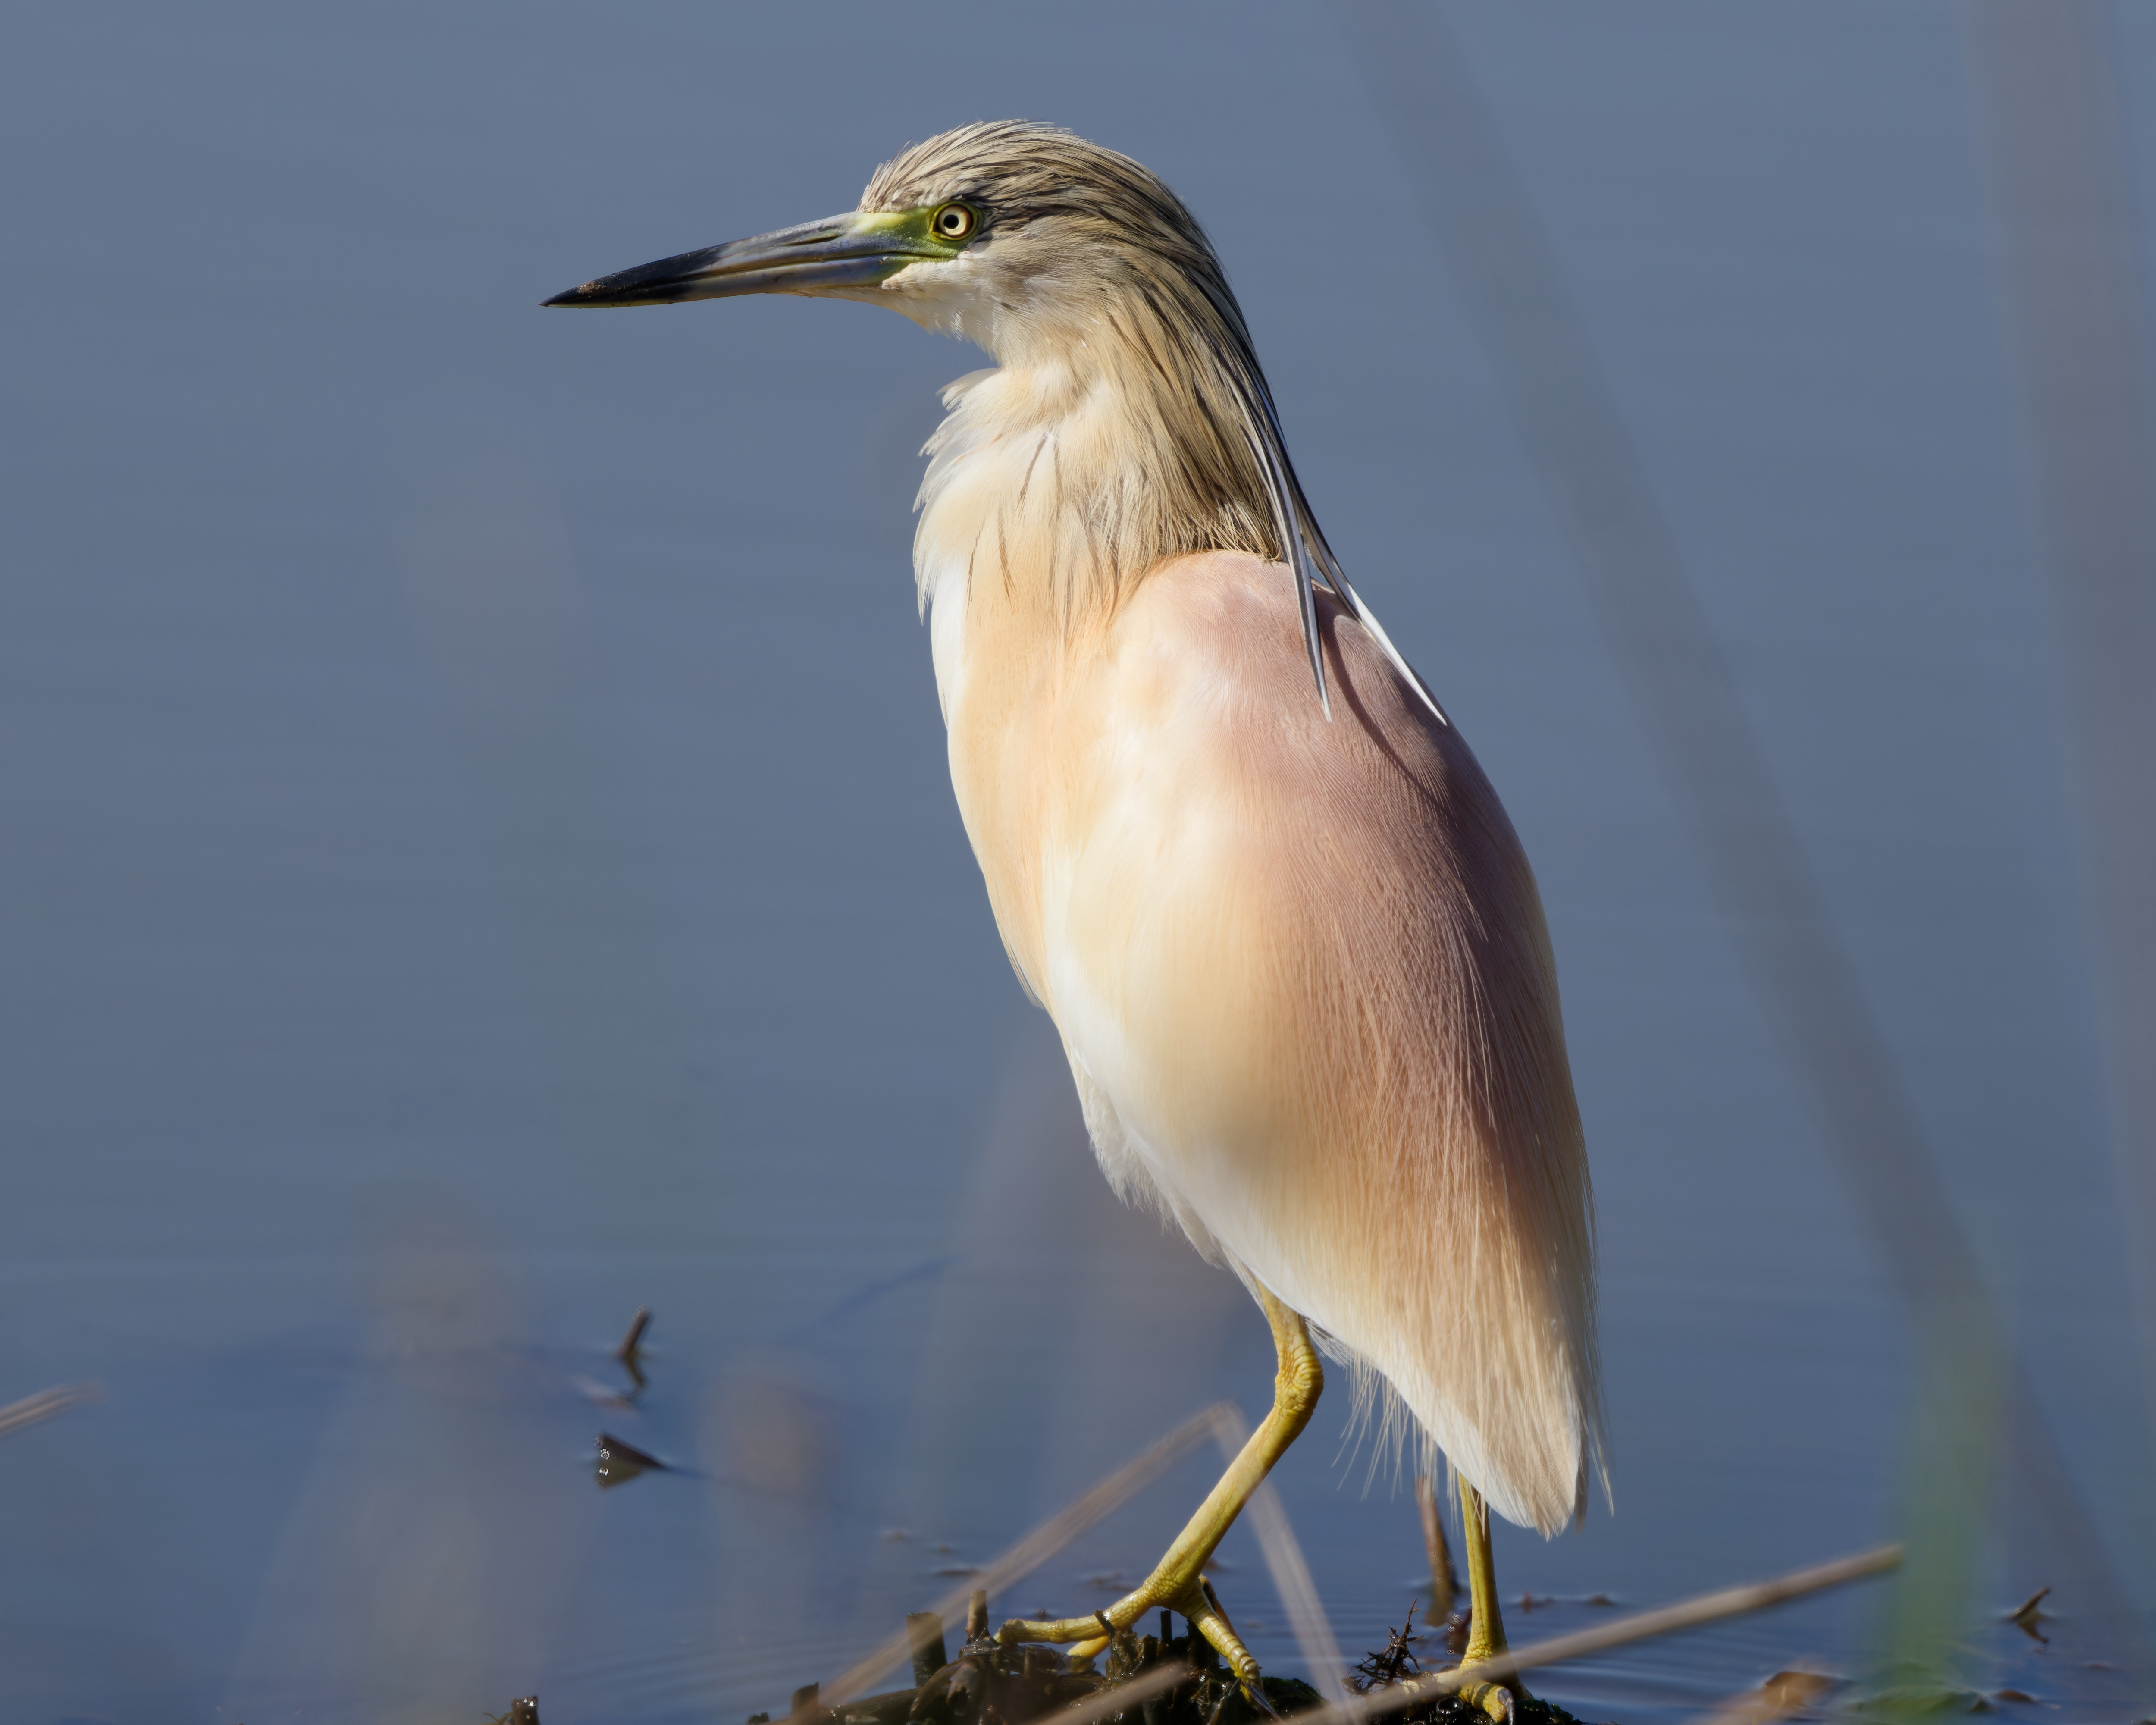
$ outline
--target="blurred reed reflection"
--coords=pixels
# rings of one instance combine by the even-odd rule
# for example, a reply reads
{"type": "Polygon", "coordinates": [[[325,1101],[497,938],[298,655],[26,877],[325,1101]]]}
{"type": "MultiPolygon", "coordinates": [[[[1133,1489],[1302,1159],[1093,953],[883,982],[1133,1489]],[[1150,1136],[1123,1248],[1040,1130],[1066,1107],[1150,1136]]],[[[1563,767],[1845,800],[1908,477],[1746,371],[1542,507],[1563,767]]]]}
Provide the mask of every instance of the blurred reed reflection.
{"type": "Polygon", "coordinates": [[[834,1406],[808,1378],[777,1358],[744,1362],[717,1380],[706,1398],[701,1453],[713,1480],[713,1502],[720,1527],[710,1627],[727,1677],[754,1676],[764,1683],[764,1693],[780,1698],[817,1674],[792,1675],[818,1661],[823,1638],[844,1599],[841,1435],[834,1406]]]}
{"type": "Polygon", "coordinates": [[[285,1519],[227,1697],[237,1717],[341,1717],[389,1725],[475,1721],[526,1691],[563,1625],[597,1515],[596,1494],[576,1481],[547,1425],[531,1414],[560,1391],[526,1351],[517,1301],[494,1250],[453,1200],[424,1194],[384,1229],[367,1255],[367,1337],[364,1359],[326,1425],[302,1487],[285,1519]]]}
{"type": "Polygon", "coordinates": [[[1060,1047],[1045,1019],[1029,1013],[1021,1023],[1000,1084],[995,1111],[952,1234],[957,1259],[943,1275],[924,1343],[898,1483],[908,1525],[963,1534],[976,1554],[1053,1510],[1169,1427],[1223,1394],[1261,1404],[1270,1384],[1264,1365],[1237,1381],[1231,1337],[1251,1342],[1250,1363],[1264,1360],[1264,1323],[1231,1275],[1204,1264],[1174,1228],[1122,1206],[1108,1190],[1095,1163],[1060,1047]]]}

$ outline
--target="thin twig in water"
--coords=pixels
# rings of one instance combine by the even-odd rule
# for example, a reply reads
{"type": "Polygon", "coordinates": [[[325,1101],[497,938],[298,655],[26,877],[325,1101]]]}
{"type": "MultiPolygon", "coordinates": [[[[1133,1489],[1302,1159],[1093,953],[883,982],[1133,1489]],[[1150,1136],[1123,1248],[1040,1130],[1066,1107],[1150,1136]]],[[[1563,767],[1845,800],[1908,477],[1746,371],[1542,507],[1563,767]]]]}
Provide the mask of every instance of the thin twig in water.
{"type": "Polygon", "coordinates": [[[46,1420],[80,1404],[101,1399],[102,1386],[95,1380],[84,1380],[39,1392],[0,1408],[0,1437],[46,1420]]]}
{"type": "MultiPolygon", "coordinates": [[[[1209,1407],[1181,1425],[998,1557],[979,1574],[927,1609],[947,1618],[959,1612],[976,1588],[993,1594],[1024,1578],[1091,1527],[1113,1512],[1219,1430],[1221,1420],[1235,1411],[1224,1403],[1209,1407]]],[[[907,1658],[908,1644],[902,1632],[880,1645],[824,1688],[824,1707],[839,1707],[864,1693],[867,1685],[907,1658]]]]}
{"type": "Polygon", "coordinates": [[[2038,1608],[2052,1589],[2047,1585],[2038,1589],[2014,1609],[2005,1615],[2004,1620],[2015,1625],[2036,1640],[2048,1644],[2048,1637],[2045,1636],[2038,1626],[2044,1615],[2038,1608]]]}
{"type": "Polygon", "coordinates": [[[1892,1544],[1765,1582],[1732,1588],[1508,1651],[1493,1659],[1402,1683],[1398,1686],[1299,1716],[1299,1725],[1346,1725],[1416,1707],[1471,1682],[1490,1681],[1772,1606],[1798,1597],[1892,1570],[1902,1563],[1902,1548],[1892,1544]]]}

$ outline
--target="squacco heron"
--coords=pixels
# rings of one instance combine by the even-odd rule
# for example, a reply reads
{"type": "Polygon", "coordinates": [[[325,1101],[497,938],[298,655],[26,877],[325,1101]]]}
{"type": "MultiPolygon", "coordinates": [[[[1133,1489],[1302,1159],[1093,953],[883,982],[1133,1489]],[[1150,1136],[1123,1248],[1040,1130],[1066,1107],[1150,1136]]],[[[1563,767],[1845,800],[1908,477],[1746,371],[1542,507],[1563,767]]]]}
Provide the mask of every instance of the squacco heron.
{"type": "MultiPolygon", "coordinates": [[[[1014,971],[1058,1027],[1101,1168],[1124,1199],[1154,1207],[1245,1283],[1270,1321],[1279,1359],[1273,1408],[1154,1570],[1105,1615],[1119,1630],[1156,1607],[1183,1613],[1252,1685],[1258,1668],[1211,1596],[1202,1571],[1231,1522],[1314,1412],[1326,1354],[1346,1363],[1447,1458],[1460,1484],[1472,1598],[1470,1662],[1503,1651],[1488,1513],[1553,1534],[1579,1514],[1601,1450],[1591,1194],[1544,916],[1523,849],[1473,754],[1348,583],[1304,498],[1240,307],[1204,233],[1162,180],[1127,157],[1043,124],[972,124],[914,146],[877,170],[853,213],[673,257],[584,284],[548,304],[612,307],[774,292],[861,300],[980,345],[997,363],[951,383],[919,495],[914,555],[958,803],[1014,971]]],[[[1102,1645],[1097,1617],[1005,1623],[1003,1639],[1102,1645]]],[[[1476,1696],[1493,1715],[1510,1713],[1508,1689],[1482,1685],[1476,1696]]]]}

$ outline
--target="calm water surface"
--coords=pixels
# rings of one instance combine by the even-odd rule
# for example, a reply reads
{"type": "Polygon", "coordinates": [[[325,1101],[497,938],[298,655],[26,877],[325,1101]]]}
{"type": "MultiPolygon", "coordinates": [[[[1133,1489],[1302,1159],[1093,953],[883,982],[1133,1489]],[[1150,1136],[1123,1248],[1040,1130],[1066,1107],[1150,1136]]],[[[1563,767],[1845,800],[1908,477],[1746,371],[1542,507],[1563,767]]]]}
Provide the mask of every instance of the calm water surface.
{"type": "MultiPolygon", "coordinates": [[[[547,1722],[734,1719],[780,1706],[1159,1433],[1217,1397],[1256,1414],[1271,1359],[1263,1324],[1233,1281],[1120,1209],[1094,1172],[1046,1023],[1008,973],[946,783],[927,650],[907,572],[914,453],[971,352],[855,307],[781,299],[604,316],[541,313],[544,295],[605,270],[846,208],[896,146],[968,119],[1054,119],[1160,170],[1219,245],[1327,531],[1397,638],[1459,718],[1540,871],[1599,1194],[1614,1509],[1548,1544],[1505,1529],[1515,1638],[1825,1558],[1895,1536],[1923,1466],[1907,1453],[1909,1337],[1688,850],[1487,366],[1344,40],[1324,13],[1278,8],[19,8],[0,27],[13,313],[0,469],[0,1400],[93,1377],[104,1400],[0,1441],[0,1713],[11,1719],[476,1722],[536,1690],[547,1722]],[[600,1430],[678,1465],[602,1494],[590,1471],[600,1430]],[[608,1351],[639,1304],[656,1313],[641,1397],[608,1351]]],[[[1453,13],[1671,517],[1961,1219],[1977,1243],[2086,1506],[2144,1611],[2156,1592],[2134,1258],[2108,1137],[2069,748],[1957,14],[1937,5],[1453,13]]],[[[1537,1686],[1584,1714],[1678,1720],[1786,1664],[1855,1672],[1886,1644],[1881,1586],[1552,1672],[1537,1686]]],[[[1288,1511],[1342,1643],[1360,1652],[1423,1589],[1414,1509],[1331,1399],[1280,1473],[1288,1511]]],[[[2027,1689],[2046,1719],[2138,1717],[2129,1650],[2066,1594],[2050,1647],[1973,1630],[1963,1676],[2027,1689]]],[[[1214,1458],[1192,1458],[996,1608],[1085,1609],[1144,1572],[1214,1458]]],[[[1974,1591],[1987,1611],[2060,1578],[2040,1529],[2005,1517],[1974,1591]]],[[[1296,1662],[1255,1543],[1223,1552],[1229,1609],[1276,1668],[1296,1662]]],[[[2156,185],[2144,98],[2156,37],[2138,14],[2117,21],[2143,192],[2156,185]]]]}

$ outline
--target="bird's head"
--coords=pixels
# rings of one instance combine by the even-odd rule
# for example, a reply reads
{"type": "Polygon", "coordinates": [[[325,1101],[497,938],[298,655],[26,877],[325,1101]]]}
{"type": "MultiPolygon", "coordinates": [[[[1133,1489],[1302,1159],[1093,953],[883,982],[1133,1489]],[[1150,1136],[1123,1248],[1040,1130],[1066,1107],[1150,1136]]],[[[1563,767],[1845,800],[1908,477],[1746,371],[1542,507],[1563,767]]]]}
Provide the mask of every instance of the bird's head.
{"type": "Polygon", "coordinates": [[[1243,321],[1210,246],[1190,213],[1160,179],[1137,162],[1057,127],[1020,121],[970,124],[913,146],[875,171],[854,212],[678,255],[587,282],[546,302],[557,306],[622,306],[772,292],[844,298],[888,305],[922,324],[976,342],[1006,362],[1070,348],[1133,313],[1163,312],[1175,330],[1204,330],[1230,345],[1248,349],[1243,321]]]}
{"type": "Polygon", "coordinates": [[[1140,575],[1168,557],[1203,550],[1236,549],[1289,563],[1297,587],[1306,652],[1328,716],[1317,589],[1329,585],[1443,722],[1442,713],[1346,581],[1298,484],[1243,316],[1209,241],[1185,206],[1156,175],[1132,159],[1052,126],[1010,120],[968,125],[912,146],[875,171],[854,212],[675,256],[592,280],[545,302],[556,306],[624,306],[776,292],[886,304],[925,326],[977,342],[1004,365],[1063,382],[1038,393],[1041,402],[1111,401],[1121,413],[1115,452],[1135,473],[1116,542],[1091,546],[1093,562],[1140,575]]]}

